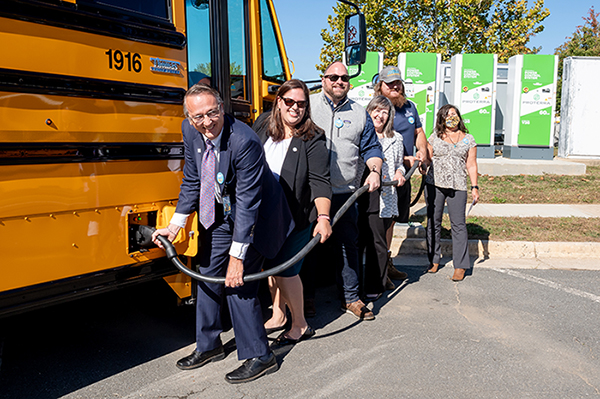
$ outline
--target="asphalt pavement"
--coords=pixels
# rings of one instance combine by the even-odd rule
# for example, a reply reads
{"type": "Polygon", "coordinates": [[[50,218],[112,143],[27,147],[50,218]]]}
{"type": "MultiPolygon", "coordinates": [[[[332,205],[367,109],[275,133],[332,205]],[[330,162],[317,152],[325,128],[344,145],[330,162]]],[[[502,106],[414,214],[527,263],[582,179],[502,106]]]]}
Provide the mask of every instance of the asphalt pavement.
{"type": "MultiPolygon", "coordinates": [[[[423,227],[416,225],[395,225],[394,264],[410,276],[371,305],[377,320],[363,322],[341,311],[335,286],[321,287],[317,292],[317,317],[308,319],[317,336],[291,347],[273,346],[281,370],[247,384],[229,385],[223,375],[239,366],[232,330],[222,334],[227,353],[226,359],[189,372],[176,369],[174,362],[194,351],[194,310],[191,306],[176,307],[174,295],[162,280],[0,320],[0,399],[9,398],[131,398],[381,398],[571,398],[600,397],[600,243],[554,243],[470,241],[473,270],[462,282],[451,282],[450,240],[442,243],[444,256],[439,273],[428,274],[423,227]]],[[[600,205],[543,205],[477,204],[471,211],[471,216],[600,217],[600,205]]],[[[422,204],[412,211],[422,213],[422,204]]]]}
{"type": "Polygon", "coordinates": [[[273,347],[280,365],[280,371],[247,384],[229,385],[223,376],[238,366],[232,331],[223,334],[228,354],[225,360],[188,372],[175,368],[175,361],[194,350],[193,308],[174,306],[171,293],[159,282],[62,305],[10,319],[5,333],[3,365],[0,374],[0,398],[367,398],[579,398],[600,396],[600,288],[598,271],[570,270],[570,264],[556,264],[560,269],[532,268],[526,259],[482,259],[462,283],[451,282],[452,267],[446,265],[436,274],[426,274],[427,259],[423,256],[400,256],[395,258],[396,267],[409,273],[409,279],[371,305],[377,320],[364,322],[340,311],[335,286],[326,286],[317,291],[317,316],[308,320],[316,331],[316,336],[293,347],[273,347]]]}

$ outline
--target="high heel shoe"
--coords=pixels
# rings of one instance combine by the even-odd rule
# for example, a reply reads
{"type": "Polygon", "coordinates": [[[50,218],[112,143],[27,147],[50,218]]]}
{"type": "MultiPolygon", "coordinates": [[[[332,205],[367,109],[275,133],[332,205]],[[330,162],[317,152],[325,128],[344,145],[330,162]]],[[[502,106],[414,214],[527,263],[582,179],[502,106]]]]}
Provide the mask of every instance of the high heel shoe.
{"type": "Polygon", "coordinates": [[[285,337],[285,335],[287,331],[281,334],[275,341],[275,343],[281,346],[292,345],[294,345],[304,340],[306,340],[310,338],[315,335],[315,332],[313,328],[309,326],[308,325],[306,329],[304,332],[301,336],[300,338],[296,339],[285,337]]]}
{"type": "Polygon", "coordinates": [[[290,319],[287,319],[285,323],[281,326],[269,328],[265,328],[266,334],[267,335],[269,335],[275,332],[289,329],[291,325],[291,324],[288,320],[290,319]]]}

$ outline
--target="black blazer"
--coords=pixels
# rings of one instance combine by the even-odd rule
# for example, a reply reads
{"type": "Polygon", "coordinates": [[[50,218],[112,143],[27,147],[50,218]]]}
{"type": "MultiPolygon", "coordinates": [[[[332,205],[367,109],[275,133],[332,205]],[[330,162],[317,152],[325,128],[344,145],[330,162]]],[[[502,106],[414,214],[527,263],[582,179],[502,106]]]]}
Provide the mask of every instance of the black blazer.
{"type": "MultiPolygon", "coordinates": [[[[283,189],[297,229],[303,229],[316,220],[317,214],[313,199],[321,197],[331,199],[332,191],[330,182],[329,155],[326,146],[326,140],[324,134],[315,132],[312,139],[305,141],[298,137],[293,136],[282,167],[279,182],[283,189]]],[[[264,146],[267,139],[268,113],[263,113],[253,126],[264,146]]]]}

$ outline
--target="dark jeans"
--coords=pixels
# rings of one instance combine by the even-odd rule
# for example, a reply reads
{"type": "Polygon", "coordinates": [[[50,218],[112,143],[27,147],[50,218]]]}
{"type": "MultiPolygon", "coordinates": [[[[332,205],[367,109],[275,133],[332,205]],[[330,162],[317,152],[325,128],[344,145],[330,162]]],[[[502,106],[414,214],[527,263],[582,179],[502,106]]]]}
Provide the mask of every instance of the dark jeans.
{"type": "MultiPolygon", "coordinates": [[[[324,244],[320,244],[306,257],[300,274],[304,287],[305,298],[314,299],[316,281],[327,275],[327,270],[331,260],[336,266],[336,279],[343,292],[343,297],[347,304],[359,300],[359,287],[358,272],[359,268],[358,255],[358,210],[355,202],[338,221],[333,228],[333,234],[324,244]]],[[[352,194],[333,194],[330,213],[333,222],[334,216],[352,194]]]]}

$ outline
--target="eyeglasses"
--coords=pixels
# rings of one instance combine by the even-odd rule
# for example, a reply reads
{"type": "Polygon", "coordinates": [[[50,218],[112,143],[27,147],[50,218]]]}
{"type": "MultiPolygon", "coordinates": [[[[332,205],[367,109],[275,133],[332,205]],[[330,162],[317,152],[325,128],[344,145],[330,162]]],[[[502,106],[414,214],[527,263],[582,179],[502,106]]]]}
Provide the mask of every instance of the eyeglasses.
{"type": "Polygon", "coordinates": [[[202,122],[204,121],[205,117],[207,117],[211,120],[215,120],[219,118],[220,114],[221,114],[220,109],[217,108],[207,112],[207,113],[203,115],[201,114],[193,116],[190,116],[190,118],[193,122],[197,124],[202,122]]]}
{"type": "Polygon", "coordinates": [[[340,75],[332,74],[328,75],[325,75],[324,78],[330,79],[331,83],[334,83],[338,81],[338,79],[340,79],[344,82],[349,82],[350,78],[349,75],[340,75]]]}
{"type": "Polygon", "coordinates": [[[309,101],[304,100],[300,101],[292,100],[294,99],[281,97],[279,98],[284,102],[286,106],[290,108],[295,104],[297,104],[299,108],[304,108],[307,106],[308,102],[309,101]]]}
{"type": "Polygon", "coordinates": [[[376,109],[370,112],[372,113],[370,114],[374,115],[389,116],[389,111],[384,109],[376,109]]]}

